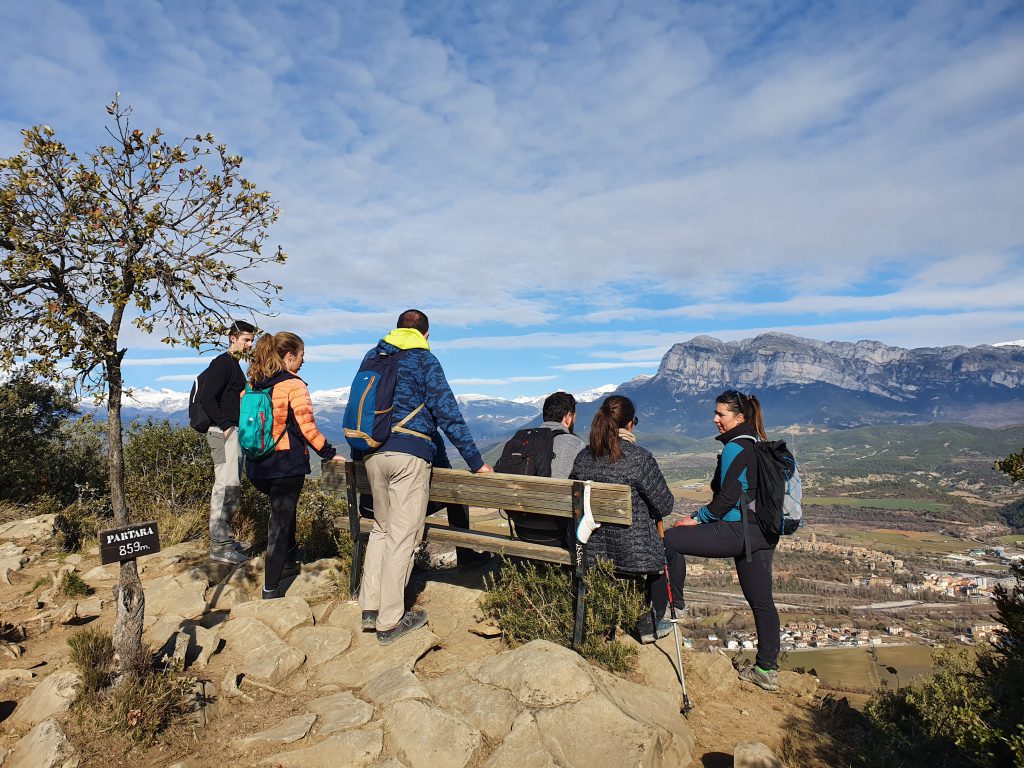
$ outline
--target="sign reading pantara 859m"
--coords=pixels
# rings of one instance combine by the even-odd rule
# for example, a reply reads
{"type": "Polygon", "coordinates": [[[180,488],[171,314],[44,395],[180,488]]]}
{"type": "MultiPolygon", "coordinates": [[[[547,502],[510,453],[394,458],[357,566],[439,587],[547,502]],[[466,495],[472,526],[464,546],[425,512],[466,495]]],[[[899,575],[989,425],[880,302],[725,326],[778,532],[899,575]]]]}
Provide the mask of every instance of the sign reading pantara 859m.
{"type": "Polygon", "coordinates": [[[160,551],[158,528],[156,521],[150,521],[120,528],[101,531],[99,535],[101,564],[105,564],[133,559],[160,551]]]}

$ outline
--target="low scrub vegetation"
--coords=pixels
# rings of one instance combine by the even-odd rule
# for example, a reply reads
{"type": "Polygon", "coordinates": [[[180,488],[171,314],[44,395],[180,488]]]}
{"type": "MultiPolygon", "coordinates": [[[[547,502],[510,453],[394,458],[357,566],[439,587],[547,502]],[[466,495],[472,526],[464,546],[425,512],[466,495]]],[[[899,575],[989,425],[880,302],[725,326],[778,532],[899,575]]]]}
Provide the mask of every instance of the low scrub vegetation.
{"type": "Polygon", "coordinates": [[[81,597],[88,596],[93,591],[76,572],[65,571],[61,577],[57,586],[57,591],[61,596],[70,597],[81,597]]]}
{"type": "Polygon", "coordinates": [[[123,737],[129,745],[149,746],[159,738],[170,737],[186,724],[186,718],[195,703],[192,694],[193,679],[182,676],[173,669],[159,670],[150,666],[148,653],[134,665],[135,670],[114,682],[114,649],[110,632],[88,628],[69,637],[70,658],[81,676],[73,722],[73,734],[77,743],[87,746],[92,740],[89,736],[98,730],[123,737]]]}
{"type": "MultiPolygon", "coordinates": [[[[500,625],[505,639],[512,647],[538,639],[544,639],[568,647],[572,644],[575,594],[571,572],[558,566],[533,562],[513,563],[503,560],[501,569],[486,578],[486,593],[481,604],[485,613],[500,625]]],[[[617,640],[616,635],[621,629],[631,630],[647,609],[642,594],[633,582],[617,579],[611,562],[603,561],[586,573],[587,605],[586,624],[587,636],[582,655],[615,671],[626,671],[633,665],[636,649],[617,640]]]]}

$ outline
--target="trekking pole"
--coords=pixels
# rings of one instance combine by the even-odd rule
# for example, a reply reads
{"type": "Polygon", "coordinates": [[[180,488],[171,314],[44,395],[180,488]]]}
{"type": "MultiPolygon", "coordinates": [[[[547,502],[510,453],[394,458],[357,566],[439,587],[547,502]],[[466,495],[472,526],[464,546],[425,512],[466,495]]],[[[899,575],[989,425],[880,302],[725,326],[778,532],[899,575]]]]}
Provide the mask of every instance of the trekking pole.
{"type": "MultiPolygon", "coordinates": [[[[667,562],[664,568],[668,598],[668,609],[669,621],[672,625],[676,649],[676,654],[679,677],[681,685],[683,706],[679,711],[687,719],[692,708],[686,688],[681,651],[681,642],[678,625],[679,620],[676,616],[667,562]]],[[[664,527],[662,521],[658,521],[657,525],[660,536],[664,539],[664,527]]]]}

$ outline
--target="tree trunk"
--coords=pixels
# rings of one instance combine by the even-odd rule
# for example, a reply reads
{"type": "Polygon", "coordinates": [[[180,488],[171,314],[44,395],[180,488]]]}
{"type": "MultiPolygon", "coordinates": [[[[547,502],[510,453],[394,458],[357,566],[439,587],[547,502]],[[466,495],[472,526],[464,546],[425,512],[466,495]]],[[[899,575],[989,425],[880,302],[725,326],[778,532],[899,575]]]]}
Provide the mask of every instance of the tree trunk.
{"type": "MultiPolygon", "coordinates": [[[[136,671],[148,660],[143,659],[142,642],[145,598],[135,559],[121,562],[119,582],[114,589],[114,599],[117,607],[113,635],[115,672],[118,678],[136,671]]],[[[107,362],[108,392],[108,449],[111,498],[115,525],[119,527],[129,525],[128,509],[125,497],[123,439],[121,419],[121,405],[123,385],[120,364],[120,354],[107,362]]]]}

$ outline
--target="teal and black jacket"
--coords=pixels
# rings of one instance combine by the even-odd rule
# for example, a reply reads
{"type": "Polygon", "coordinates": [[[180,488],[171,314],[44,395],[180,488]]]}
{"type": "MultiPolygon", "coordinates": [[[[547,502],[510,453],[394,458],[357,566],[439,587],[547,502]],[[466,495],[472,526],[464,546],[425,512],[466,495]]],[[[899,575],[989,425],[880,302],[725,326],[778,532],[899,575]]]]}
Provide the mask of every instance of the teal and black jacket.
{"type": "Polygon", "coordinates": [[[713,496],[711,502],[694,513],[693,517],[703,524],[722,521],[731,522],[739,522],[743,519],[740,507],[740,498],[744,491],[751,502],[755,497],[757,484],[756,463],[752,448],[754,440],[743,439],[735,440],[737,436],[743,435],[757,437],[756,431],[748,423],[743,423],[715,438],[725,445],[719,457],[715,473],[711,485],[713,496]]]}
{"type": "MultiPolygon", "coordinates": [[[[435,461],[436,447],[433,438],[438,429],[443,431],[467,463],[471,471],[476,471],[485,463],[465,421],[439,361],[430,351],[428,342],[419,331],[409,328],[400,328],[392,331],[365,355],[364,360],[376,355],[378,350],[392,354],[405,349],[397,364],[397,377],[393,401],[393,424],[391,437],[376,451],[392,451],[410,454],[431,462],[435,461]]],[[[369,456],[374,452],[367,452],[362,456],[369,456]]]]}

